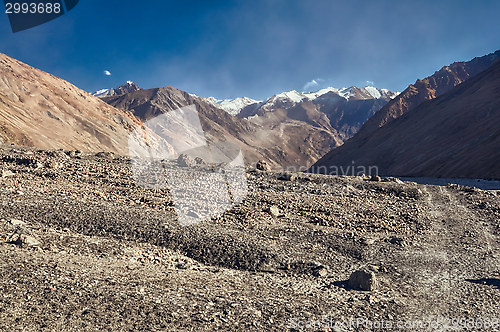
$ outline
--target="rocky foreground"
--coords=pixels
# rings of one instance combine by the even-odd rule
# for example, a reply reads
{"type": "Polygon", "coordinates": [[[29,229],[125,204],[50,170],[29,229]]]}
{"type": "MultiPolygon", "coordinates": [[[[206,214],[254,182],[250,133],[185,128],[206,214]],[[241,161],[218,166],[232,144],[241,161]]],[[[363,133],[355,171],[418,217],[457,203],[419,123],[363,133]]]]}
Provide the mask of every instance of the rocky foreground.
{"type": "Polygon", "coordinates": [[[498,331],[500,315],[500,199],[495,192],[460,186],[428,186],[391,179],[380,181],[359,177],[338,177],[302,173],[288,174],[247,168],[248,194],[242,203],[216,218],[184,227],[180,226],[168,190],[143,189],[134,183],[128,158],[106,153],[90,154],[77,151],[52,151],[6,146],[0,150],[1,177],[0,182],[0,331],[8,331],[316,331],[379,330],[382,324],[392,324],[422,321],[423,326],[406,330],[458,330],[469,329],[498,331]],[[354,289],[348,281],[352,273],[360,269],[375,278],[372,290],[354,289]]]}

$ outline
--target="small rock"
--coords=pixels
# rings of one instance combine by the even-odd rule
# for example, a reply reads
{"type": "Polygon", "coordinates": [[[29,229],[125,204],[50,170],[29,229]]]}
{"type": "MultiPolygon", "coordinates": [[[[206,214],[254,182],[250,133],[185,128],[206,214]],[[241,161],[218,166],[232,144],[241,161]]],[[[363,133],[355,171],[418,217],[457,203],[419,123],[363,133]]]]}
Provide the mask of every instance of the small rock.
{"type": "Polygon", "coordinates": [[[8,238],[6,242],[20,246],[35,246],[40,245],[40,241],[34,237],[26,234],[22,234],[14,233],[8,238]]]}
{"type": "Polygon", "coordinates": [[[374,238],[362,238],[361,242],[362,240],[362,244],[363,243],[367,245],[373,245],[376,241],[376,239],[374,238]]]}
{"type": "Polygon", "coordinates": [[[48,154],[49,156],[53,157],[66,159],[70,157],[65,153],[66,152],[59,150],[55,150],[57,151],[49,151],[48,154]]]}
{"type": "Polygon", "coordinates": [[[2,177],[7,177],[16,175],[12,172],[13,171],[8,170],[2,170],[2,177]]]}
{"type": "Polygon", "coordinates": [[[353,272],[350,277],[348,281],[348,285],[352,288],[354,288],[366,291],[371,291],[375,289],[377,285],[377,281],[374,273],[370,271],[366,270],[358,270],[353,272]]]}
{"type": "Polygon", "coordinates": [[[277,217],[281,215],[280,211],[277,206],[273,206],[275,205],[272,206],[267,209],[267,213],[268,211],[273,217],[277,217]]]}
{"type": "Polygon", "coordinates": [[[289,181],[293,181],[295,180],[295,176],[292,174],[286,173],[281,174],[278,178],[278,180],[289,181]]]}
{"type": "Polygon", "coordinates": [[[96,153],[97,158],[98,157],[110,159],[114,159],[114,153],[112,152],[101,151],[101,152],[96,153]]]}
{"type": "Polygon", "coordinates": [[[265,160],[259,160],[256,165],[256,167],[258,170],[267,171],[271,171],[271,167],[269,166],[265,160]]]}
{"type": "Polygon", "coordinates": [[[317,269],[313,271],[313,275],[316,277],[322,277],[326,276],[328,272],[327,269],[322,267],[322,268],[317,269]]]}
{"type": "Polygon", "coordinates": [[[390,243],[402,246],[405,246],[406,244],[405,240],[403,238],[397,237],[392,237],[389,241],[390,243]]]}
{"type": "Polygon", "coordinates": [[[193,160],[197,163],[195,164],[201,165],[205,165],[207,164],[204,159],[200,157],[197,157],[193,160]]]}
{"type": "Polygon", "coordinates": [[[34,237],[32,236],[23,234],[23,235],[20,236],[20,240],[21,240],[23,245],[30,246],[35,246],[40,245],[40,241],[34,237]]]}
{"type": "Polygon", "coordinates": [[[72,158],[74,158],[82,155],[82,151],[78,150],[72,150],[68,152],[67,151],[67,155],[72,158]]]}
{"type": "Polygon", "coordinates": [[[374,175],[372,175],[370,179],[370,181],[380,182],[381,180],[380,176],[374,175]]]}
{"type": "Polygon", "coordinates": [[[382,180],[382,182],[394,182],[399,184],[403,184],[404,182],[401,180],[395,177],[387,177],[382,180]]]}
{"type": "Polygon", "coordinates": [[[182,167],[190,167],[194,166],[194,162],[189,155],[185,154],[180,154],[177,160],[178,165],[182,167]]]}
{"type": "Polygon", "coordinates": [[[51,161],[47,163],[47,167],[51,168],[52,169],[57,169],[62,167],[62,164],[56,161],[51,161]]]}
{"type": "Polygon", "coordinates": [[[22,226],[26,224],[24,221],[16,219],[10,219],[9,221],[12,225],[17,226],[22,226]]]}
{"type": "Polygon", "coordinates": [[[19,234],[15,233],[8,237],[7,236],[6,242],[9,243],[19,245],[21,245],[20,236],[19,234]]]}

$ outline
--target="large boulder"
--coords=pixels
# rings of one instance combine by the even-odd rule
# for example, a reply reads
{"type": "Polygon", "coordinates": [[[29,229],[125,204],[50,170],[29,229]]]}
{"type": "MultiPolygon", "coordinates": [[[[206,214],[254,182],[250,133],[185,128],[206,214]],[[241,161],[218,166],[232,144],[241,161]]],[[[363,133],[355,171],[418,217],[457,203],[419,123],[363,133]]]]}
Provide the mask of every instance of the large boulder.
{"type": "Polygon", "coordinates": [[[189,155],[185,154],[180,154],[177,160],[178,165],[182,167],[192,167],[196,164],[195,163],[189,155]]]}
{"type": "Polygon", "coordinates": [[[364,270],[358,270],[353,272],[350,277],[348,281],[348,285],[349,287],[365,291],[370,291],[374,290],[377,286],[377,281],[375,275],[372,271],[364,270]]]}
{"type": "Polygon", "coordinates": [[[267,171],[271,171],[271,167],[269,166],[265,160],[259,160],[256,165],[256,167],[258,170],[267,171]]]}

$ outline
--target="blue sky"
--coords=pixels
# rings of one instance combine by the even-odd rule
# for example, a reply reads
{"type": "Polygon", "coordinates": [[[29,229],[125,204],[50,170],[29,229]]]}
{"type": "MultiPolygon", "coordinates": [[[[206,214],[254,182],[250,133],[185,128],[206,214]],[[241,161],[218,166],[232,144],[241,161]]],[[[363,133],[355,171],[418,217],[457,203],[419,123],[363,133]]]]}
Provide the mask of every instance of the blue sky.
{"type": "Polygon", "coordinates": [[[442,66],[457,61],[464,61],[500,49],[500,35],[497,22],[500,15],[500,1],[329,1],[325,0],[209,1],[152,1],[80,0],[79,4],[66,15],[36,28],[12,34],[6,13],[0,13],[0,52],[6,54],[64,79],[89,92],[102,88],[118,86],[127,80],[135,81],[142,89],[169,85],[204,97],[213,96],[220,99],[246,96],[257,99],[265,99],[273,94],[294,89],[299,91],[314,90],[328,86],[339,87],[372,85],[400,92],[416,80],[432,74],[442,66]]]}

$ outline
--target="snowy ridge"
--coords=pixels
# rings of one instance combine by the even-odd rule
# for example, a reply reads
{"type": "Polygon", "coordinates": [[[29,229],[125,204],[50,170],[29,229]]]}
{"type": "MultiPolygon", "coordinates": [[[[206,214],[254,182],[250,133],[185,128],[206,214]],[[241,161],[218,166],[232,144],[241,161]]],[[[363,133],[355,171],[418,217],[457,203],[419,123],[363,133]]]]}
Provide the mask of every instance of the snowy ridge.
{"type": "Polygon", "coordinates": [[[290,90],[292,91],[285,92],[275,95],[267,100],[260,108],[265,111],[269,111],[275,109],[276,107],[287,108],[293,107],[295,104],[299,103],[304,100],[309,100],[309,98],[303,94],[300,93],[294,90],[290,90]]]}
{"type": "Polygon", "coordinates": [[[285,100],[285,101],[289,100],[293,102],[297,103],[301,101],[305,98],[307,98],[302,94],[301,94],[294,90],[292,90],[288,92],[284,92],[277,95],[273,98],[273,101],[281,100],[285,100]]]}
{"type": "Polygon", "coordinates": [[[287,109],[294,106],[299,103],[306,101],[313,101],[318,98],[332,98],[332,101],[338,100],[338,98],[343,98],[347,101],[350,99],[374,99],[387,98],[394,99],[400,92],[393,93],[387,89],[379,89],[371,86],[367,86],[363,88],[352,87],[337,89],[338,88],[328,87],[314,92],[300,93],[295,90],[280,93],[273,96],[264,102],[255,100],[247,97],[242,97],[234,99],[230,99],[220,100],[213,97],[204,98],[200,98],[210,104],[220,108],[232,115],[238,115],[246,106],[255,105],[254,115],[258,109],[265,111],[271,111],[277,108],[282,108],[287,109]]]}
{"type": "Polygon", "coordinates": [[[366,86],[363,88],[359,88],[352,86],[348,88],[343,88],[339,89],[331,87],[319,90],[320,91],[309,93],[304,93],[305,96],[311,100],[313,100],[327,93],[332,92],[337,94],[347,100],[351,98],[362,99],[379,99],[383,97],[387,97],[391,99],[395,98],[400,92],[392,92],[387,89],[380,89],[370,86],[366,86]]]}
{"type": "Polygon", "coordinates": [[[390,99],[394,99],[396,97],[401,93],[399,92],[393,92],[387,89],[381,89],[379,90],[383,96],[386,96],[390,98],[390,99]]]}
{"type": "Polygon", "coordinates": [[[102,89],[97,91],[91,94],[94,96],[97,96],[98,97],[102,95],[106,95],[106,93],[111,89],[102,89]]]}
{"type": "Polygon", "coordinates": [[[303,95],[307,97],[309,100],[313,100],[321,96],[330,92],[332,92],[340,95],[339,92],[339,91],[343,89],[337,89],[332,87],[328,87],[320,90],[316,92],[307,93],[303,93],[303,95]]]}
{"type": "Polygon", "coordinates": [[[93,96],[102,98],[103,97],[111,96],[115,95],[119,95],[139,90],[141,89],[133,82],[131,81],[127,81],[122,85],[116,88],[106,89],[102,89],[92,93],[93,96]]]}
{"type": "Polygon", "coordinates": [[[378,99],[379,98],[382,96],[380,92],[377,88],[371,86],[367,86],[363,88],[368,94],[374,98],[378,99]]]}
{"type": "Polygon", "coordinates": [[[235,99],[231,99],[219,100],[213,97],[204,98],[204,100],[209,103],[222,109],[231,115],[235,115],[239,114],[242,109],[250,105],[256,104],[262,102],[246,97],[240,97],[235,99]]]}

